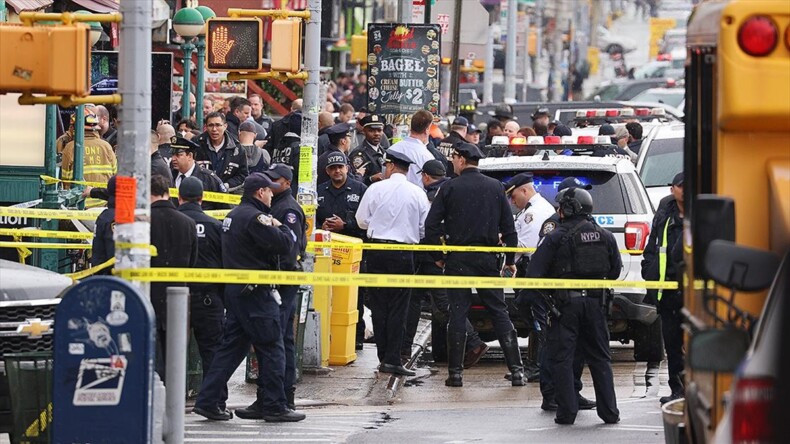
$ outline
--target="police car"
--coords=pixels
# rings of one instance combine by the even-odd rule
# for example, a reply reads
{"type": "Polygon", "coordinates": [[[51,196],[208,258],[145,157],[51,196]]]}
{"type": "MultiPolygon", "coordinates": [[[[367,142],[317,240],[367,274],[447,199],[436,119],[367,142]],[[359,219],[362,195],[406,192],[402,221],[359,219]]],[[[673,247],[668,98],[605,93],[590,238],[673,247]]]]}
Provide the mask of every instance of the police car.
{"type": "MultiPolygon", "coordinates": [[[[510,145],[504,150],[500,147],[491,147],[487,158],[481,159],[479,166],[481,172],[504,183],[520,172],[532,172],[537,191],[550,202],[554,202],[559,183],[565,178],[571,176],[578,178],[582,183],[592,185],[590,192],[594,200],[594,218],[597,223],[613,233],[621,250],[642,250],[647,240],[654,213],[646,191],[632,162],[627,158],[607,155],[592,157],[596,152],[612,148],[607,137],[568,136],[562,137],[530,138],[527,145],[510,145]],[[559,155],[555,153],[571,150],[574,155],[559,155]]],[[[635,359],[642,361],[659,361],[662,357],[661,333],[655,306],[644,303],[645,290],[637,288],[619,288],[614,290],[609,319],[611,338],[626,343],[635,340],[635,359]]],[[[641,281],[641,253],[621,252],[623,267],[619,280],[641,281]]],[[[493,339],[493,329],[481,304],[474,304],[469,317],[484,340],[493,339]]],[[[516,314],[513,290],[508,290],[506,297],[514,323],[521,336],[527,336],[529,328],[516,314]]]]}
{"type": "Polygon", "coordinates": [[[657,207],[661,199],[670,194],[669,184],[677,173],[683,170],[683,148],[685,128],[683,123],[673,123],[673,124],[657,126],[651,130],[643,140],[637,161],[636,167],[649,196],[653,207],[657,207]]]}

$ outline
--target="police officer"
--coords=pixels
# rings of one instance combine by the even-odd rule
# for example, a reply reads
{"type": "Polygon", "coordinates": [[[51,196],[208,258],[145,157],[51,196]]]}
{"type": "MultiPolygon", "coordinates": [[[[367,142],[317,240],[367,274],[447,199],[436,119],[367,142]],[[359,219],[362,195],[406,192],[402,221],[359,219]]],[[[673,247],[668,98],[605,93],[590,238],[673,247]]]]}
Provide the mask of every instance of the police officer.
{"type": "MultiPolygon", "coordinates": [[[[278,163],[271,165],[265,173],[273,182],[280,185],[279,189],[273,190],[274,194],[271,206],[271,213],[273,217],[292,230],[297,239],[291,252],[279,257],[279,269],[283,271],[302,271],[301,260],[304,256],[307,243],[306,233],[307,225],[304,212],[290,191],[293,174],[292,169],[286,165],[278,163]]],[[[295,389],[294,385],[296,376],[294,330],[294,318],[299,285],[284,285],[278,287],[282,302],[280,306],[281,322],[286,360],[284,386],[289,408],[295,410],[295,389]]],[[[242,411],[236,410],[237,416],[243,417],[242,411]]]]}
{"type": "MultiPolygon", "coordinates": [[[[366,234],[364,230],[359,227],[355,217],[360,201],[367,189],[365,185],[349,175],[348,158],[341,152],[331,152],[327,154],[325,170],[330,179],[318,185],[318,206],[316,214],[316,224],[325,230],[359,238],[365,238],[366,234]]],[[[360,287],[357,300],[358,320],[356,330],[356,350],[363,350],[365,335],[364,306],[366,288],[360,287]]],[[[364,271],[364,259],[360,268],[364,271]]]]}
{"type": "MultiPolygon", "coordinates": [[[[210,169],[201,167],[195,160],[195,155],[198,145],[191,141],[181,137],[174,136],[171,140],[170,146],[172,155],[171,162],[173,169],[173,186],[178,189],[185,178],[191,177],[195,177],[201,181],[204,191],[217,192],[226,192],[228,191],[224,184],[216,174],[210,169]]],[[[205,210],[223,209],[229,206],[219,203],[203,201],[201,207],[205,210]]]]}
{"type": "MultiPolygon", "coordinates": [[[[671,195],[661,200],[653,220],[650,235],[644,250],[642,264],[642,276],[645,280],[656,281],[676,281],[679,273],[677,267],[682,258],[682,237],[684,213],[683,200],[683,186],[684,176],[682,172],[675,175],[670,185],[671,195]]],[[[683,336],[681,325],[682,319],[681,311],[683,304],[683,296],[679,290],[649,290],[645,300],[656,301],[661,321],[662,334],[668,362],[669,384],[672,393],[659,399],[662,404],[684,397],[685,392],[682,373],[684,369],[683,336]]]]}
{"type": "MultiPolygon", "coordinates": [[[[498,246],[501,239],[506,246],[515,247],[518,241],[511,210],[501,182],[483,175],[477,167],[479,160],[484,156],[476,145],[464,142],[457,145],[452,155],[452,162],[458,177],[449,181],[441,187],[432,204],[426,223],[426,242],[437,245],[445,242],[450,245],[487,246],[498,246]]],[[[522,363],[515,330],[509,316],[502,289],[479,289],[478,295],[490,314],[509,369],[512,375],[512,385],[521,386],[525,384],[522,363]]],[[[449,376],[444,384],[448,386],[459,387],[463,385],[462,378],[465,345],[467,337],[465,325],[472,300],[471,289],[449,289],[450,315],[448,326],[448,364],[449,376]]],[[[450,252],[444,262],[445,275],[468,276],[500,276],[497,254],[482,252],[450,252]]],[[[514,253],[507,253],[505,260],[505,270],[510,273],[515,273],[514,253]]]]}
{"type": "MultiPolygon", "coordinates": [[[[573,363],[578,340],[584,345],[597,397],[597,409],[599,417],[609,424],[619,423],[619,411],[616,405],[610,354],[608,329],[604,311],[603,290],[557,290],[555,294],[555,304],[562,315],[551,323],[548,333],[548,351],[556,393],[555,398],[558,407],[555,422],[559,424],[573,424],[579,407],[573,379],[573,363]]],[[[578,188],[569,188],[559,192],[555,199],[559,204],[561,223],[555,230],[546,235],[531,258],[527,271],[527,278],[594,279],[615,279],[619,276],[622,266],[619,250],[613,234],[589,221],[593,208],[593,200],[588,191],[578,188]]]]}
{"type": "MultiPolygon", "coordinates": [[[[513,177],[506,185],[506,193],[519,212],[515,215],[515,226],[518,237],[518,247],[524,247],[535,248],[538,244],[540,228],[543,222],[555,213],[555,209],[535,188],[532,173],[524,172],[513,177]]],[[[546,326],[544,305],[537,301],[534,310],[532,301],[528,300],[519,292],[516,303],[522,318],[527,324],[533,326],[529,334],[529,344],[525,371],[528,382],[538,381],[540,372],[538,356],[542,356],[542,348],[545,341],[546,326]],[[533,311],[542,311],[537,316],[533,315],[533,311]],[[545,322],[540,322],[535,318],[541,318],[545,322]]],[[[516,253],[517,277],[523,277],[526,273],[526,269],[530,257],[530,253],[516,253]]]]}
{"type": "MultiPolygon", "coordinates": [[[[219,347],[223,332],[224,306],[221,296],[223,286],[219,284],[200,284],[194,283],[189,285],[190,289],[190,322],[198,347],[202,363],[203,375],[207,375],[215,353],[219,347]]],[[[181,181],[178,198],[179,204],[178,210],[195,221],[198,245],[198,255],[195,266],[199,268],[222,268],[221,231],[222,224],[216,219],[205,214],[201,206],[203,195],[203,184],[197,177],[188,177],[181,181]]]]}
{"type": "Polygon", "coordinates": [[[359,122],[363,127],[363,131],[365,138],[364,142],[352,150],[349,156],[352,166],[361,177],[364,184],[368,186],[383,179],[385,149],[381,144],[384,132],[384,120],[376,114],[368,114],[359,122]]]}
{"type": "MultiPolygon", "coordinates": [[[[107,186],[107,207],[99,216],[96,221],[95,230],[95,235],[92,245],[91,266],[95,267],[114,257],[114,242],[113,235],[115,227],[115,198],[116,176],[112,176],[108,181],[107,186]]],[[[108,271],[103,274],[110,274],[108,271]]]]}
{"type": "MultiPolygon", "coordinates": [[[[533,122],[532,126],[538,136],[546,136],[548,133],[548,127],[550,119],[550,112],[548,108],[544,107],[539,107],[531,116],[533,122]]],[[[555,130],[555,135],[557,135],[555,130]]]]}
{"type": "MultiPolygon", "coordinates": [[[[215,356],[208,374],[204,378],[193,412],[212,420],[229,420],[233,415],[221,406],[225,401],[222,394],[227,393],[227,382],[246,355],[251,344],[254,346],[259,364],[257,401],[244,410],[251,414],[246,418],[255,417],[274,422],[291,422],[304,420],[305,416],[288,408],[284,389],[285,361],[278,292],[269,285],[231,284],[225,286],[224,297],[226,308],[226,321],[222,344],[215,356]]],[[[240,205],[232,210],[223,221],[222,248],[223,267],[231,269],[260,270],[275,270],[280,256],[291,254],[297,239],[292,230],[270,215],[270,207],[274,189],[280,188],[268,176],[254,172],[245,179],[244,190],[240,205]]]]}
{"type": "Polygon", "coordinates": [[[468,122],[466,118],[458,116],[453,122],[450,128],[450,132],[447,137],[441,140],[437,148],[440,153],[448,160],[448,177],[455,177],[456,173],[453,169],[453,164],[450,160],[454,151],[454,147],[458,144],[466,141],[465,136],[466,138],[468,127],[468,122]]]}
{"type": "MultiPolygon", "coordinates": [[[[335,153],[342,153],[346,158],[351,147],[353,132],[351,126],[346,123],[339,123],[328,128],[325,133],[330,142],[325,152],[318,157],[317,166],[317,183],[320,184],[329,181],[330,179],[327,169],[328,161],[329,156],[335,153]]],[[[355,176],[353,168],[349,161],[349,172],[355,176]]]]}

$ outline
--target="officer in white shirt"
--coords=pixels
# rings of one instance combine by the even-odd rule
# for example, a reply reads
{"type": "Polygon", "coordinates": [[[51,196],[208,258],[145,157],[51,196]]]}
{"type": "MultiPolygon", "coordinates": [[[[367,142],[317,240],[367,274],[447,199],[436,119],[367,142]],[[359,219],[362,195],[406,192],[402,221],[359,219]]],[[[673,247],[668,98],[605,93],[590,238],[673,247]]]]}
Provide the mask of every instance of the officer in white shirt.
{"type": "MultiPolygon", "coordinates": [[[[367,230],[367,235],[371,243],[416,244],[424,237],[425,220],[431,206],[423,189],[408,181],[406,177],[411,161],[400,152],[386,152],[383,175],[386,180],[373,183],[362,197],[356,213],[356,219],[360,228],[367,230]]],[[[403,367],[400,357],[400,350],[403,340],[406,316],[411,292],[409,288],[370,288],[367,304],[371,308],[374,332],[381,372],[410,376],[415,376],[414,372],[403,367]]],[[[367,273],[414,275],[414,259],[412,251],[383,251],[371,250],[366,253],[367,273]]]]}
{"type": "MultiPolygon", "coordinates": [[[[552,204],[540,195],[535,188],[532,172],[524,172],[513,177],[506,185],[506,193],[519,212],[515,215],[515,226],[518,237],[518,246],[536,248],[540,237],[540,229],[544,222],[556,212],[552,204]]],[[[517,304],[522,319],[530,325],[534,326],[529,335],[529,345],[525,367],[525,374],[528,382],[538,381],[540,377],[539,360],[539,354],[545,342],[545,304],[528,300],[519,294],[517,304]]],[[[524,277],[531,253],[517,253],[516,258],[517,276],[524,277]]]]}

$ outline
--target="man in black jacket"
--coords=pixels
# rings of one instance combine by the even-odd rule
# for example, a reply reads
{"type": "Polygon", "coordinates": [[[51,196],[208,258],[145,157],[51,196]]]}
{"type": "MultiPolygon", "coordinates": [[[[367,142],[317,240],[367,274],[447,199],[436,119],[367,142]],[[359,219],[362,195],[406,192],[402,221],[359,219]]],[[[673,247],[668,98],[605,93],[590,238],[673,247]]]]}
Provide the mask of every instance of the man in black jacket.
{"type": "Polygon", "coordinates": [[[349,156],[352,165],[362,178],[363,183],[368,186],[383,179],[384,163],[384,154],[386,150],[381,141],[387,139],[384,136],[384,120],[378,115],[368,114],[358,123],[362,125],[365,138],[363,143],[353,149],[349,156]]]}
{"type": "MultiPolygon", "coordinates": [[[[162,176],[156,175],[151,178],[151,224],[150,243],[157,249],[157,255],[151,258],[151,267],[189,268],[194,266],[197,260],[198,245],[196,227],[195,222],[187,216],[179,212],[171,201],[169,193],[170,183],[162,176]]],[[[151,283],[151,300],[156,317],[157,331],[157,345],[161,352],[162,359],[157,359],[157,371],[164,382],[165,357],[167,306],[167,287],[184,286],[183,282],[151,283]]]]}
{"type": "MultiPolygon", "coordinates": [[[[683,200],[683,172],[676,175],[670,185],[672,195],[662,199],[655,214],[649,238],[644,249],[642,265],[642,278],[651,281],[676,281],[679,276],[678,264],[682,261],[682,238],[684,213],[683,200]]],[[[682,317],[680,312],[683,305],[683,294],[678,290],[648,290],[646,301],[656,301],[661,320],[662,333],[668,362],[669,383],[671,394],[660,399],[661,404],[684,397],[684,386],[682,373],[684,369],[683,336],[681,325],[682,317]]]]}
{"type": "MultiPolygon", "coordinates": [[[[116,176],[113,176],[109,179],[106,190],[107,201],[107,207],[99,216],[96,221],[95,234],[93,241],[91,253],[92,253],[90,262],[92,267],[95,267],[114,257],[114,241],[113,237],[115,226],[115,198],[116,176]]],[[[108,271],[102,274],[109,274],[108,271]]]]}
{"type": "MultiPolygon", "coordinates": [[[[270,150],[275,148],[281,144],[281,139],[288,133],[295,133],[298,137],[301,133],[302,115],[302,99],[295,99],[291,105],[290,112],[272,124],[271,129],[268,134],[268,142],[265,147],[270,150]]],[[[272,153],[272,158],[274,163],[274,153],[272,153]]]]}
{"type": "MultiPolygon", "coordinates": [[[[194,143],[186,139],[179,137],[174,137],[171,144],[172,151],[173,179],[172,183],[174,187],[178,189],[185,178],[192,177],[196,177],[201,181],[204,191],[217,192],[227,192],[225,185],[213,171],[202,167],[196,163],[195,157],[198,146],[194,143]]],[[[201,207],[205,210],[224,209],[229,207],[225,204],[202,201],[201,207]]]]}
{"type": "MultiPolygon", "coordinates": [[[[223,334],[224,306],[222,298],[223,284],[201,284],[191,283],[190,288],[190,324],[196,340],[202,363],[203,375],[207,374],[223,334]]],[[[203,184],[197,177],[188,177],[181,181],[179,188],[179,204],[178,211],[195,220],[198,246],[198,255],[195,266],[199,268],[222,268],[221,234],[222,224],[216,219],[205,214],[201,206],[203,195],[203,184]]]]}
{"type": "Polygon", "coordinates": [[[447,159],[447,172],[448,177],[455,177],[456,173],[454,172],[452,162],[448,159],[450,159],[456,145],[463,142],[467,142],[465,138],[467,134],[468,126],[468,120],[461,116],[455,118],[450,128],[451,130],[449,135],[443,139],[437,148],[440,153],[447,159]]]}
{"type": "Polygon", "coordinates": [[[246,153],[237,143],[233,136],[228,133],[224,114],[216,112],[209,114],[206,118],[206,131],[198,137],[197,142],[199,146],[196,152],[195,159],[199,165],[214,171],[230,192],[241,188],[248,173],[248,169],[246,153]]]}
{"type": "Polygon", "coordinates": [[[231,135],[237,143],[239,140],[239,125],[243,122],[250,116],[251,110],[251,103],[246,98],[238,97],[232,101],[231,107],[231,111],[227,113],[226,117],[227,129],[227,133],[231,135]]]}

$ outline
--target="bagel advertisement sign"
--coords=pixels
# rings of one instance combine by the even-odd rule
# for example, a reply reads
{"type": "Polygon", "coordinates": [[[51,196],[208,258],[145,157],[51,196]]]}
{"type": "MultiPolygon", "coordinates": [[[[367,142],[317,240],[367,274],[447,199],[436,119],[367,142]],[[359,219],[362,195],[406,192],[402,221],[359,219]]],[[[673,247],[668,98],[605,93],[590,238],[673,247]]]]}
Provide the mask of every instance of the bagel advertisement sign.
{"type": "Polygon", "coordinates": [[[408,125],[412,116],[416,111],[424,109],[436,114],[439,110],[441,57],[440,52],[441,47],[440,42],[441,29],[439,25],[409,24],[368,24],[368,66],[367,75],[368,111],[382,117],[387,124],[400,125],[408,125]]]}

